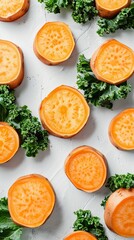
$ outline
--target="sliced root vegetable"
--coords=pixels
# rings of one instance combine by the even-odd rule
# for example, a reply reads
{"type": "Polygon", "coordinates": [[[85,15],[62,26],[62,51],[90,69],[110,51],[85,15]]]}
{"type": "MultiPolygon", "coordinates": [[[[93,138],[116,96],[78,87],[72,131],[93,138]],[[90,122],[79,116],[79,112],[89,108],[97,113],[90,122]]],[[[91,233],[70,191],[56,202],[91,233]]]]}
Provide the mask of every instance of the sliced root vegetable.
{"type": "Polygon", "coordinates": [[[71,234],[64,238],[64,240],[97,240],[97,238],[93,236],[93,235],[87,232],[83,231],[78,231],[71,233],[71,234]]]}
{"type": "Polygon", "coordinates": [[[0,0],[0,21],[9,22],[14,21],[21,17],[27,12],[29,8],[29,4],[30,0],[11,0],[13,1],[9,0],[0,0]]]}
{"type": "Polygon", "coordinates": [[[133,74],[134,70],[134,54],[133,50],[116,40],[112,39],[107,41],[99,47],[97,51],[92,56],[90,64],[93,71],[98,80],[99,80],[110,83],[111,84],[120,84],[125,81],[133,74]]]}
{"type": "Polygon", "coordinates": [[[24,75],[24,62],[22,50],[16,45],[14,43],[4,40],[0,40],[0,84],[5,84],[10,86],[10,88],[15,88],[18,86],[19,86],[23,79],[24,75]]]}
{"type": "Polygon", "coordinates": [[[77,90],[71,87],[62,85],[53,90],[42,102],[40,108],[40,116],[43,126],[52,134],[60,137],[67,138],[71,137],[77,134],[84,127],[87,122],[90,113],[90,109],[86,101],[81,93],[77,90]]]}
{"type": "Polygon", "coordinates": [[[65,162],[65,172],[67,176],[74,185],[77,188],[84,191],[89,192],[93,192],[99,190],[104,184],[106,180],[107,174],[107,165],[105,157],[100,152],[93,148],[88,146],[82,146],[75,149],[70,153],[65,162]]]}
{"type": "Polygon", "coordinates": [[[75,45],[74,39],[70,29],[65,23],[61,22],[48,22],[40,29],[35,38],[34,45],[34,51],[37,57],[44,63],[50,65],[56,65],[68,59],[72,53],[73,50],[75,45]]]}
{"type": "Polygon", "coordinates": [[[112,144],[118,148],[124,150],[134,150],[134,108],[130,108],[132,109],[127,109],[123,111],[113,118],[109,126],[109,136],[112,144]]]}
{"type": "Polygon", "coordinates": [[[130,6],[131,2],[131,0],[111,0],[113,1],[109,0],[95,0],[96,4],[96,7],[99,12],[99,14],[101,17],[108,18],[112,18],[116,16],[121,10],[122,9],[130,6]]]}
{"type": "Polygon", "coordinates": [[[51,214],[55,204],[55,196],[54,191],[49,181],[44,177],[40,175],[35,174],[31,174],[31,175],[24,176],[18,179],[10,188],[8,192],[8,206],[11,217],[15,223],[26,227],[33,228],[37,227],[43,224],[51,214]]]}
{"type": "Polygon", "coordinates": [[[8,161],[15,155],[19,148],[19,137],[17,133],[14,129],[15,128],[13,128],[6,123],[4,122],[0,122],[0,164],[2,164],[8,161]]]}
{"type": "Polygon", "coordinates": [[[105,208],[104,216],[105,222],[109,229],[121,236],[126,237],[134,237],[134,189],[131,189],[129,190],[121,188],[122,189],[119,189],[113,193],[112,193],[107,202],[105,208]]]}

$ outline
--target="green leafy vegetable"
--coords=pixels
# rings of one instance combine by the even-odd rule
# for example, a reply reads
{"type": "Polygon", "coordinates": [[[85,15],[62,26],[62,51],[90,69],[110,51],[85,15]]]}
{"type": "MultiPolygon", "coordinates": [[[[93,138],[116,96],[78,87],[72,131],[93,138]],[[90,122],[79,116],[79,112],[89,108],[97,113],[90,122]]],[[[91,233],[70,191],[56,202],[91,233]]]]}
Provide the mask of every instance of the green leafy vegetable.
{"type": "Polygon", "coordinates": [[[123,174],[121,175],[115,174],[115,175],[110,177],[107,182],[106,187],[110,189],[111,192],[113,192],[120,188],[125,188],[127,189],[134,188],[134,174],[128,173],[127,174],[123,174]]]}
{"type": "Polygon", "coordinates": [[[98,12],[95,7],[95,1],[93,0],[58,0],[38,0],[38,2],[46,4],[45,5],[45,9],[50,12],[56,13],[60,13],[60,11],[63,7],[64,8],[70,7],[72,10],[72,16],[75,22],[80,23],[84,23],[88,21],[89,20],[93,19],[98,13],[98,12]]]}
{"type": "Polygon", "coordinates": [[[134,29],[134,1],[129,8],[126,8],[122,9],[120,13],[113,19],[109,19],[101,18],[98,20],[98,24],[99,28],[97,32],[100,36],[103,36],[105,34],[114,33],[116,30],[121,29],[125,30],[128,29],[134,29]]]}
{"type": "Polygon", "coordinates": [[[92,234],[99,240],[106,240],[108,239],[106,235],[105,236],[105,232],[103,226],[100,222],[100,219],[98,217],[94,216],[93,217],[90,210],[81,210],[81,209],[77,211],[76,210],[75,214],[77,217],[76,222],[75,220],[73,227],[75,232],[76,231],[82,230],[88,232],[92,234]]]}
{"type": "Polygon", "coordinates": [[[78,71],[77,82],[78,88],[84,91],[84,96],[88,103],[90,103],[94,105],[95,106],[100,107],[98,106],[105,107],[111,109],[113,105],[113,101],[117,100],[118,99],[125,99],[127,96],[130,91],[131,93],[131,85],[126,82],[123,83],[119,85],[118,86],[106,83],[99,80],[95,77],[90,67],[90,60],[86,59],[84,55],[80,55],[78,64],[77,65],[77,73],[78,71]]]}
{"type": "MultiPolygon", "coordinates": [[[[115,175],[110,177],[109,179],[108,177],[108,180],[106,184],[106,187],[109,188],[110,191],[113,192],[114,192],[120,188],[125,188],[127,189],[134,188],[134,174],[128,173],[127,174],[123,174],[121,175],[115,174],[115,175]]],[[[107,201],[110,195],[108,195],[108,197],[107,195],[103,201],[102,200],[101,206],[105,207],[107,201]]]]}
{"type": "Polygon", "coordinates": [[[1,109],[0,116],[0,121],[4,121],[9,123],[10,125],[16,129],[19,134],[21,142],[21,147],[26,150],[26,155],[29,157],[35,157],[38,152],[38,151],[42,150],[43,151],[47,149],[48,145],[48,134],[46,130],[42,130],[41,124],[38,119],[39,118],[33,117],[31,111],[27,108],[29,107],[25,106],[19,107],[15,102],[16,99],[14,95],[14,91],[9,88],[9,87],[5,85],[5,86],[1,85],[0,88],[0,111],[1,109]]]}
{"type": "Polygon", "coordinates": [[[72,3],[72,7],[71,7],[73,11],[72,14],[72,16],[75,22],[80,23],[86,23],[89,19],[89,21],[93,19],[96,15],[97,17],[98,12],[95,7],[95,5],[94,0],[73,0],[72,3]]]}
{"type": "Polygon", "coordinates": [[[6,198],[1,198],[0,201],[0,240],[19,240],[21,239],[22,231],[22,227],[19,226],[14,223],[11,218],[8,210],[8,202],[6,198]]]}

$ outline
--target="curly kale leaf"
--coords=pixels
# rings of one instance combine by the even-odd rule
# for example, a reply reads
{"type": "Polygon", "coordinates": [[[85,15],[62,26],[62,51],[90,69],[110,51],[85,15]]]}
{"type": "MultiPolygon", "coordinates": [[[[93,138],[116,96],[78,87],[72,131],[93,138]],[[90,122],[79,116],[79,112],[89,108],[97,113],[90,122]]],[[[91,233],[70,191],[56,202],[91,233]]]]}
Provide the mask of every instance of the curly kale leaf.
{"type": "Polygon", "coordinates": [[[78,71],[77,82],[78,88],[84,91],[84,96],[88,103],[90,103],[94,105],[95,106],[100,107],[98,106],[105,107],[111,109],[113,105],[113,101],[117,100],[118,99],[125,99],[127,96],[130,91],[131,93],[131,85],[126,82],[123,83],[119,85],[118,86],[106,83],[99,80],[95,77],[91,69],[90,64],[90,60],[86,59],[84,55],[80,55],[78,64],[77,65],[77,73],[78,71]]]}
{"type": "Polygon", "coordinates": [[[125,30],[128,29],[134,29],[134,3],[132,3],[130,7],[122,9],[120,13],[113,19],[109,19],[101,18],[98,20],[98,24],[99,28],[97,32],[100,36],[103,36],[105,34],[114,33],[116,30],[121,29],[125,30]]]}
{"type": "Polygon", "coordinates": [[[45,8],[47,11],[55,13],[56,14],[61,12],[59,11],[63,8],[66,8],[70,5],[72,1],[70,0],[38,0],[38,2],[43,3],[45,4],[45,8]]]}
{"type": "Polygon", "coordinates": [[[76,231],[82,230],[88,232],[92,234],[99,240],[106,240],[108,239],[106,235],[105,236],[105,232],[103,226],[100,222],[100,219],[98,217],[94,216],[93,217],[90,210],[81,210],[81,209],[79,210],[74,213],[77,217],[76,222],[75,220],[73,227],[75,232],[76,231]]]}
{"type": "Polygon", "coordinates": [[[27,106],[25,106],[19,107],[15,102],[14,90],[13,92],[8,86],[2,86],[1,84],[0,89],[0,121],[4,121],[8,122],[11,126],[15,128],[18,133],[20,137],[21,147],[25,149],[26,151],[26,155],[29,157],[35,157],[40,150],[45,151],[48,147],[48,142],[49,144],[48,138],[48,134],[46,130],[42,130],[41,124],[37,118],[33,116],[31,111],[29,110],[27,106]]]}
{"type": "Polygon", "coordinates": [[[111,192],[113,192],[120,188],[125,188],[127,189],[134,188],[134,174],[128,173],[127,174],[123,174],[121,175],[115,174],[115,175],[110,177],[107,182],[106,187],[110,189],[111,192]]]}
{"type": "Polygon", "coordinates": [[[72,16],[75,22],[80,23],[85,23],[89,20],[93,19],[98,13],[98,12],[95,7],[95,1],[93,0],[58,0],[38,0],[38,2],[43,3],[44,3],[45,7],[45,8],[48,12],[52,12],[56,14],[60,12],[63,7],[65,9],[69,7],[72,9],[72,16]]]}
{"type": "Polygon", "coordinates": [[[3,240],[19,240],[21,239],[22,231],[22,227],[19,226],[14,223],[11,218],[8,210],[8,202],[6,198],[1,198],[0,201],[0,239],[3,240]]]}
{"type": "Polygon", "coordinates": [[[73,0],[72,3],[72,7],[71,7],[73,11],[72,14],[72,16],[75,22],[80,23],[86,23],[89,19],[89,21],[95,17],[96,15],[97,17],[98,12],[95,7],[95,3],[94,0],[73,0]]]}

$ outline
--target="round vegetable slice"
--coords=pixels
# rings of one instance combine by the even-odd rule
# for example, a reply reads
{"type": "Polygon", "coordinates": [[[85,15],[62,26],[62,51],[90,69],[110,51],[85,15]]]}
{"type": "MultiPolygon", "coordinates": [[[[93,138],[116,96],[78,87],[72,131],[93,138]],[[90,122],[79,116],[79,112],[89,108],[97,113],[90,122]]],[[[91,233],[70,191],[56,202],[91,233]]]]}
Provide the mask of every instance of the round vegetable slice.
{"type": "Polygon", "coordinates": [[[16,45],[13,43],[9,41],[4,40],[0,40],[0,84],[4,84],[8,85],[12,88],[17,88],[15,87],[19,86],[23,79],[24,75],[24,62],[22,50],[16,45]]]}
{"type": "Polygon", "coordinates": [[[28,11],[29,7],[29,2],[31,1],[27,0],[1,0],[0,3],[0,21],[9,22],[14,21],[21,17],[28,11]]]}
{"type": "Polygon", "coordinates": [[[134,150],[134,108],[130,108],[123,111],[113,118],[109,126],[109,137],[111,141],[112,144],[118,148],[124,150],[134,150]]]}
{"type": "Polygon", "coordinates": [[[134,54],[133,50],[128,47],[120,42],[114,39],[111,39],[102,44],[98,49],[92,56],[90,64],[93,71],[98,80],[99,80],[110,83],[111,84],[120,84],[125,81],[133,74],[134,70],[134,54]]]}
{"type": "Polygon", "coordinates": [[[42,102],[40,108],[40,116],[43,126],[52,134],[60,137],[67,138],[71,137],[78,133],[84,126],[87,122],[90,113],[90,109],[86,101],[81,93],[77,90],[73,88],[68,86],[62,85],[53,90],[42,102]]]}
{"type": "Polygon", "coordinates": [[[113,1],[109,0],[95,0],[96,4],[96,7],[99,12],[99,14],[101,17],[108,18],[112,18],[116,16],[121,10],[122,9],[130,6],[131,2],[131,0],[111,0],[113,1]]]}
{"type": "Polygon", "coordinates": [[[84,191],[89,192],[93,192],[99,190],[104,184],[106,180],[107,174],[107,166],[105,157],[97,150],[91,147],[87,146],[82,146],[75,149],[70,153],[65,162],[65,172],[67,176],[74,185],[77,188],[84,191]]]}
{"type": "Polygon", "coordinates": [[[107,202],[105,208],[104,216],[105,222],[109,229],[110,229],[117,234],[124,237],[134,237],[134,189],[129,189],[131,190],[121,188],[112,193],[107,202]]]}
{"type": "Polygon", "coordinates": [[[70,29],[65,23],[61,22],[48,22],[40,29],[35,38],[34,45],[34,51],[37,57],[44,63],[50,65],[56,65],[68,59],[72,53],[73,50],[75,45],[74,39],[70,29]]]}
{"type": "Polygon", "coordinates": [[[19,148],[19,137],[17,133],[14,129],[14,128],[10,126],[6,123],[4,122],[0,122],[0,164],[2,164],[8,161],[15,155],[19,148]]]}
{"type": "Polygon", "coordinates": [[[71,233],[71,234],[64,238],[64,240],[97,240],[97,238],[93,236],[93,235],[87,232],[83,231],[78,231],[71,233]]]}
{"type": "Polygon", "coordinates": [[[8,192],[8,206],[11,217],[15,223],[26,227],[33,228],[37,227],[43,224],[51,214],[55,204],[55,196],[54,191],[49,181],[44,177],[40,175],[36,174],[32,174],[30,175],[24,176],[18,179],[10,188],[8,192]]]}

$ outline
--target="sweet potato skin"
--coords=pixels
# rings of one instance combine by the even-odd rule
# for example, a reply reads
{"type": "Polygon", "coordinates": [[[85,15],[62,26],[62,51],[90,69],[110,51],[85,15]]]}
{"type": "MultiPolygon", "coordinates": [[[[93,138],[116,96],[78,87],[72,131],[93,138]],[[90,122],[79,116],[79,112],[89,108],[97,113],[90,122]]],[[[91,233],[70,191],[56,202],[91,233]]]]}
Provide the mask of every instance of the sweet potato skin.
{"type": "Polygon", "coordinates": [[[7,22],[11,22],[16,20],[23,16],[29,9],[30,4],[30,0],[24,0],[24,2],[23,6],[19,11],[12,15],[6,18],[0,17],[0,21],[7,22]]]}
{"type": "MultiPolygon", "coordinates": [[[[34,38],[33,48],[34,52],[38,59],[44,63],[44,64],[52,66],[58,65],[63,62],[64,62],[68,59],[69,59],[74,49],[75,45],[75,43],[72,32],[71,31],[67,24],[60,22],[55,22],[56,24],[60,24],[61,26],[61,23],[64,27],[68,28],[69,34],[70,32],[70,36],[72,39],[72,45],[73,43],[72,48],[72,50],[69,56],[65,57],[67,58],[61,61],[51,61],[42,56],[37,49],[37,36],[40,31],[41,31],[44,26],[42,26],[42,27],[38,32],[36,35],[35,40],[34,38]]],[[[52,23],[51,22],[48,22],[44,25],[48,25],[52,23]]]]}
{"type": "MultiPolygon", "coordinates": [[[[106,204],[104,212],[104,219],[107,226],[111,231],[115,232],[115,230],[114,230],[112,225],[113,217],[114,212],[120,203],[124,200],[130,197],[134,197],[134,188],[130,189],[130,190],[122,188],[119,189],[115,191],[115,192],[111,194],[106,204]]],[[[131,236],[121,235],[122,236],[126,237],[130,237],[131,236]]],[[[119,234],[118,232],[115,233],[119,234]]]]}
{"type": "MultiPolygon", "coordinates": [[[[20,180],[24,180],[32,177],[33,178],[38,178],[36,177],[44,179],[48,182],[51,187],[53,191],[54,197],[54,205],[52,210],[50,214],[40,225],[40,226],[43,225],[49,218],[53,212],[54,210],[56,199],[56,195],[53,187],[49,180],[45,177],[39,174],[31,174],[23,176],[19,178],[18,178],[10,188],[9,187],[8,194],[8,208],[11,216],[14,222],[19,225],[23,227],[28,227],[17,222],[16,221],[12,215],[11,212],[10,208],[11,209],[10,195],[10,191],[12,191],[12,188],[14,184],[15,184],[20,180]]],[[[30,227],[32,228],[39,227],[39,226],[32,226],[34,227],[30,227]]]]}
{"type": "MultiPolygon", "coordinates": [[[[105,46],[105,44],[110,43],[112,41],[118,42],[117,40],[113,39],[108,39],[110,40],[106,40],[94,53],[91,58],[90,65],[91,68],[95,75],[98,80],[109,83],[109,81],[108,81],[101,76],[100,75],[97,70],[96,67],[96,61],[98,57],[100,51],[103,46],[105,46]]],[[[129,76],[130,77],[128,77],[123,80],[116,83],[116,85],[121,84],[122,83],[126,81],[133,75],[134,71],[134,67],[133,66],[133,70],[129,76]]],[[[115,83],[110,82],[110,84],[111,84],[115,85],[115,83]]],[[[121,45],[125,45],[123,44],[120,42],[121,45]]],[[[126,48],[130,49],[129,47],[126,48]]],[[[134,52],[133,53],[134,55],[134,52]]]]}
{"type": "Polygon", "coordinates": [[[67,170],[67,164],[70,158],[78,152],[83,151],[90,150],[97,153],[98,155],[102,157],[104,163],[105,169],[105,173],[104,180],[102,184],[102,186],[101,186],[97,189],[96,189],[93,191],[82,189],[75,185],[75,186],[78,190],[90,193],[95,192],[99,190],[103,187],[106,182],[107,178],[107,174],[108,170],[107,172],[108,166],[107,161],[104,155],[96,149],[90,146],[84,145],[79,147],[78,147],[71,151],[71,152],[67,157],[64,164],[64,169],[65,173],[69,179],[72,183],[74,185],[73,181],[71,179],[68,175],[67,170]]]}
{"type": "Polygon", "coordinates": [[[115,121],[117,117],[126,112],[128,112],[132,110],[134,113],[134,109],[132,107],[131,109],[127,109],[121,112],[114,117],[111,121],[108,129],[108,133],[110,141],[117,149],[121,150],[125,150],[129,151],[134,150],[134,147],[132,148],[127,149],[122,147],[119,145],[117,143],[112,136],[112,129],[114,122],[115,121]]]}
{"type": "MultiPolygon", "coordinates": [[[[59,134],[55,132],[54,133],[45,122],[44,117],[42,112],[44,111],[42,111],[43,107],[43,102],[46,101],[50,94],[59,88],[64,87],[68,87],[68,86],[60,85],[62,86],[60,86],[52,91],[52,92],[48,94],[48,96],[44,98],[44,99],[41,103],[39,110],[39,113],[42,125],[44,128],[45,129],[51,134],[57,137],[63,138],[65,139],[70,138],[76,135],[80,132],[82,131],[82,130],[85,126],[86,125],[90,115],[90,108],[87,103],[88,112],[87,115],[87,120],[84,126],[78,131],[74,134],[59,134]]],[[[83,97],[83,96],[78,90],[74,88],[69,86],[69,87],[70,88],[74,89],[76,91],[83,97]]]]}
{"type": "Polygon", "coordinates": [[[131,2],[131,0],[127,0],[126,3],[127,4],[124,4],[121,8],[110,10],[106,8],[105,8],[100,5],[98,0],[95,0],[96,4],[96,7],[99,13],[100,18],[101,17],[110,19],[115,17],[122,9],[130,6],[131,2]]]}
{"type": "Polygon", "coordinates": [[[5,83],[1,82],[3,83],[0,82],[0,84],[7,85],[9,85],[10,88],[13,89],[18,87],[22,82],[24,78],[24,56],[22,51],[20,47],[15,44],[11,42],[6,40],[1,40],[0,38],[0,42],[3,41],[3,42],[7,42],[7,44],[9,44],[13,45],[17,48],[18,52],[19,52],[21,65],[20,70],[18,76],[13,80],[5,83]]]}

